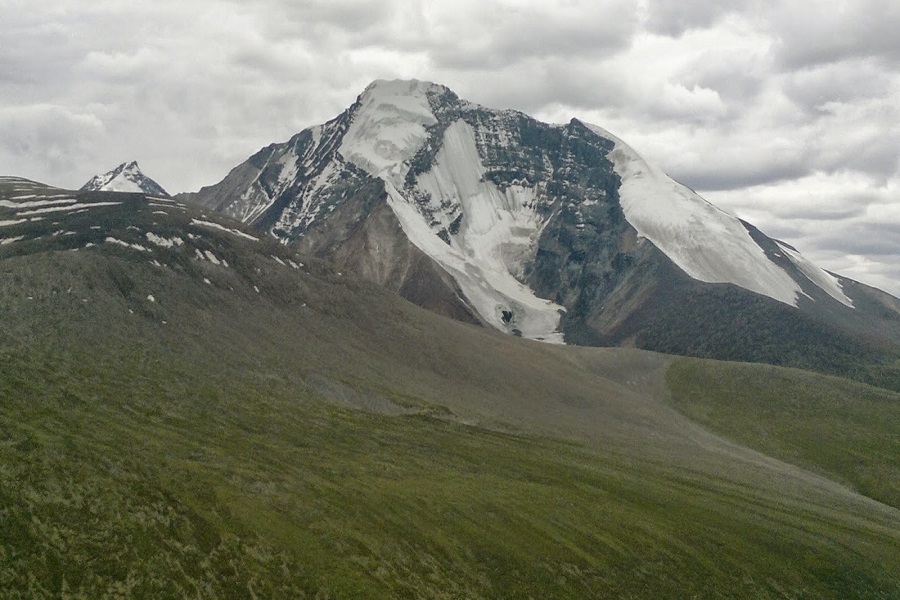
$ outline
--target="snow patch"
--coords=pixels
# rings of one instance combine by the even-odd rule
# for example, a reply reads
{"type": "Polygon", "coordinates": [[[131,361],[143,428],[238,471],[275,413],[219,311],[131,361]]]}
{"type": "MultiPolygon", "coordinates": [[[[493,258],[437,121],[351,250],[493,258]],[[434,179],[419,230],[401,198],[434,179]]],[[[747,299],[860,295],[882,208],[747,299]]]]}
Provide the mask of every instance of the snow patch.
{"type": "Polygon", "coordinates": [[[170,248],[183,245],[184,241],[181,237],[166,238],[155,234],[151,232],[147,232],[146,235],[148,241],[160,247],[166,248],[170,248]]]}
{"type": "Polygon", "coordinates": [[[129,179],[122,177],[116,177],[101,188],[101,190],[106,191],[133,193],[141,193],[144,191],[139,184],[129,179]]]}
{"type": "Polygon", "coordinates": [[[842,286],[838,278],[820,268],[797,251],[785,244],[776,240],[776,242],[781,250],[802,273],[812,282],[836,300],[851,308],[855,308],[853,301],[844,294],[842,286]]]}
{"type": "Polygon", "coordinates": [[[204,252],[205,256],[208,260],[214,264],[219,265],[223,264],[220,261],[211,251],[207,250],[205,251],[204,252]]]}
{"type": "Polygon", "coordinates": [[[15,225],[23,223],[28,222],[28,219],[18,219],[14,220],[0,220],[0,227],[9,226],[15,225]]]}
{"type": "Polygon", "coordinates": [[[195,257],[199,260],[206,260],[213,263],[213,264],[228,267],[228,262],[224,260],[220,260],[215,254],[208,250],[202,251],[198,249],[195,249],[195,257]]]}
{"type": "Polygon", "coordinates": [[[122,202],[95,202],[83,204],[81,203],[72,204],[65,206],[54,206],[26,211],[17,213],[17,216],[29,216],[57,212],[71,211],[77,209],[84,209],[105,206],[111,206],[120,205],[122,202]]]}
{"type": "Polygon", "coordinates": [[[110,237],[105,238],[104,242],[118,245],[129,248],[145,252],[150,252],[150,249],[138,244],[134,243],[129,243],[110,236],[110,237]]]}
{"type": "Polygon", "coordinates": [[[78,201],[74,198],[64,198],[62,199],[50,199],[20,202],[13,202],[6,200],[0,200],[0,207],[16,209],[36,208],[39,207],[76,203],[78,201]]]}
{"type": "Polygon", "coordinates": [[[16,236],[16,237],[0,239],[0,245],[5,245],[13,243],[24,240],[26,236],[16,236]]]}
{"type": "Polygon", "coordinates": [[[236,236],[253,241],[259,241],[259,238],[253,236],[240,231],[236,229],[228,228],[217,223],[192,218],[190,224],[197,226],[201,226],[215,229],[230,233],[236,236]]]}

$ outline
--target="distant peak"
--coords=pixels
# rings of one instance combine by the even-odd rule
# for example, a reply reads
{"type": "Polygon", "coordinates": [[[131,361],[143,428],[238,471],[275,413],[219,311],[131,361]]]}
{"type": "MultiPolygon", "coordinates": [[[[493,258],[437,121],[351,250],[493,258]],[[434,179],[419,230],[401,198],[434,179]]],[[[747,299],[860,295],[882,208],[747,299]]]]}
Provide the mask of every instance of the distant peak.
{"type": "Polygon", "coordinates": [[[96,175],[80,189],[87,191],[115,191],[120,192],[143,193],[155,195],[168,196],[167,192],[157,183],[142,173],[137,161],[133,160],[129,162],[123,162],[113,170],[101,175],[96,175]]]}

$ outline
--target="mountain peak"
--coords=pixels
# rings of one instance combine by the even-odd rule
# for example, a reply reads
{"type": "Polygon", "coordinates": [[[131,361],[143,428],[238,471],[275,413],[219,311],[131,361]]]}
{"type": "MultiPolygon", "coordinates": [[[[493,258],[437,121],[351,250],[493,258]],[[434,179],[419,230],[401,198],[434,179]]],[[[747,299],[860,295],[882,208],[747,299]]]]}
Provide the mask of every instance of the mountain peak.
{"type": "Polygon", "coordinates": [[[418,96],[425,97],[429,91],[443,92],[448,90],[446,87],[432,82],[415,79],[407,79],[409,80],[397,79],[390,80],[382,79],[376,79],[367,86],[361,95],[361,99],[374,98],[384,98],[410,96],[418,96]]]}
{"type": "Polygon", "coordinates": [[[447,93],[448,89],[433,83],[414,80],[377,80],[372,82],[359,97],[352,124],[342,142],[341,153],[346,159],[368,172],[390,178],[398,182],[402,180],[403,163],[412,158],[428,137],[427,127],[437,122],[429,101],[429,92],[447,93]]]}
{"type": "Polygon", "coordinates": [[[102,175],[95,176],[83,186],[80,190],[91,191],[106,191],[140,193],[165,196],[169,195],[157,182],[144,175],[136,161],[122,163],[114,169],[102,175]]]}

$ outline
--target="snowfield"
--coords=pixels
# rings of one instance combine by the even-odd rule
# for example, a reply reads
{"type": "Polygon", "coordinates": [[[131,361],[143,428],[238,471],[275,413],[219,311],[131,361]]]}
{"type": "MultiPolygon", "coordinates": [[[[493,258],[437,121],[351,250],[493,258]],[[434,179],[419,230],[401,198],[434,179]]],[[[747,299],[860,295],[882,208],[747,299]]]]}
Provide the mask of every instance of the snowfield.
{"type": "MultiPolygon", "coordinates": [[[[464,216],[458,233],[448,246],[436,233],[451,224],[453,213],[433,227],[420,214],[418,219],[405,219],[410,229],[424,225],[427,229],[416,232],[416,237],[429,246],[429,255],[453,274],[467,298],[486,321],[501,330],[518,329],[524,337],[562,343],[562,335],[558,331],[561,313],[565,310],[562,306],[535,296],[533,291],[514,277],[531,253],[543,227],[542,221],[533,209],[535,192],[531,187],[511,186],[503,191],[484,177],[485,171],[478,153],[472,127],[464,121],[457,121],[447,128],[433,168],[418,178],[417,187],[431,197],[432,207],[436,209],[445,204],[456,205],[464,216]],[[503,311],[512,312],[510,323],[505,322],[503,311]]],[[[392,208],[400,209],[397,197],[391,194],[392,208]]],[[[416,206],[406,200],[407,208],[416,206]]]]}
{"type": "Polygon", "coordinates": [[[711,204],[685,186],[674,181],[658,168],[650,164],[620,139],[598,126],[586,124],[595,133],[614,142],[615,146],[609,157],[622,181],[619,191],[620,201],[626,218],[642,237],[647,238],[692,278],[709,283],[731,283],[796,307],[799,296],[803,293],[798,283],[783,269],[768,258],[740,221],[711,204]]]}

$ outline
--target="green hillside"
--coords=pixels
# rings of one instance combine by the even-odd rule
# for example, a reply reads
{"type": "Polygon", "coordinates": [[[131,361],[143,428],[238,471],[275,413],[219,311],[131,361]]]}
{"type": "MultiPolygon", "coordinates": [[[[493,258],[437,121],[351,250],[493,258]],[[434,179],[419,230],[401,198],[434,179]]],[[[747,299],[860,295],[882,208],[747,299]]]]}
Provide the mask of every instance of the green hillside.
{"type": "MultiPolygon", "coordinates": [[[[633,350],[546,346],[444,319],[319,263],[302,260],[277,244],[247,238],[230,225],[184,208],[161,208],[136,195],[78,195],[78,205],[115,199],[119,203],[25,216],[15,207],[1,213],[0,260],[0,596],[6,598],[688,598],[894,598],[900,596],[900,511],[833,482],[827,467],[815,474],[721,439],[670,407],[665,377],[671,358],[633,350]],[[156,245],[147,234],[179,243],[156,245]]],[[[859,448],[875,464],[890,450],[872,445],[859,448]]],[[[861,423],[882,404],[860,403],[861,423]]]]}
{"type": "Polygon", "coordinates": [[[735,441],[780,459],[812,470],[849,485],[863,494],[900,509],[900,394],[851,381],[798,370],[759,365],[678,359],[667,373],[673,404],[691,419],[735,441]]]}

